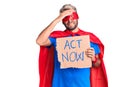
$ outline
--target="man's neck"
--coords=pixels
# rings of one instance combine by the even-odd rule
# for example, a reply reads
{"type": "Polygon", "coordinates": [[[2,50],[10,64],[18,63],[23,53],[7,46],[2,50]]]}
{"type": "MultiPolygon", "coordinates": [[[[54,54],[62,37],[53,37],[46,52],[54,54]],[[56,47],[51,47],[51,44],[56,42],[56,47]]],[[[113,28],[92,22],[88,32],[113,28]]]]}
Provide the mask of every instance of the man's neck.
{"type": "Polygon", "coordinates": [[[74,33],[78,32],[79,28],[78,27],[73,30],[70,31],[74,33]]]}

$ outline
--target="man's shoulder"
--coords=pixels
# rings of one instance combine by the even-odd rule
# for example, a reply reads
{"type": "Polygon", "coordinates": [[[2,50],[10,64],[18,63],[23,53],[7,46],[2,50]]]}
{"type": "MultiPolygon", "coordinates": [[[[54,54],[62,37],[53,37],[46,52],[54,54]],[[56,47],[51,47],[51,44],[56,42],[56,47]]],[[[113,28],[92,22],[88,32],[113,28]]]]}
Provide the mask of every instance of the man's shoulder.
{"type": "Polygon", "coordinates": [[[80,30],[81,35],[89,35],[90,37],[90,41],[92,42],[96,42],[94,43],[98,42],[101,43],[100,39],[94,34],[91,32],[80,30]]]}
{"type": "Polygon", "coordinates": [[[50,34],[55,34],[64,33],[64,31],[56,30],[58,31],[54,31],[50,34]]]}
{"type": "Polygon", "coordinates": [[[61,30],[57,31],[53,31],[50,35],[50,37],[59,38],[59,37],[63,37],[69,35],[64,31],[59,31],[61,30]]]}
{"type": "Polygon", "coordinates": [[[85,31],[80,29],[80,33],[83,35],[91,35],[95,36],[96,35],[91,32],[87,31],[85,31]]]}

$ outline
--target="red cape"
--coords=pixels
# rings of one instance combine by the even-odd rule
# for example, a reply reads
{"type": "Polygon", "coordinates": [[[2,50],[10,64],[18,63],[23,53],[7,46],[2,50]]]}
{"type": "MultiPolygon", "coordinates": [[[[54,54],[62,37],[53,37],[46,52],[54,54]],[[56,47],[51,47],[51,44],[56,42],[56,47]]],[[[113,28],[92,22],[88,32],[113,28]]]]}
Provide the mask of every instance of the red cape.
{"type": "MultiPolygon", "coordinates": [[[[99,48],[100,48],[100,52],[99,56],[102,62],[101,63],[100,67],[96,68],[92,67],[91,70],[90,80],[91,82],[91,87],[108,87],[108,83],[107,76],[105,68],[103,59],[104,51],[104,46],[100,40],[93,34],[89,32],[86,32],[82,30],[80,30],[76,33],[73,33],[67,30],[63,31],[54,31],[53,34],[52,32],[50,36],[56,38],[58,38],[72,35],[73,36],[74,34],[85,35],[89,35],[90,37],[90,41],[94,43],[98,44],[99,48]]],[[[54,53],[54,47],[49,48],[44,46],[42,46],[40,47],[39,62],[39,69],[40,79],[40,83],[39,87],[52,87],[52,82],[53,74],[54,64],[53,66],[54,62],[54,57],[53,59],[54,55],[53,57],[54,53]]]]}

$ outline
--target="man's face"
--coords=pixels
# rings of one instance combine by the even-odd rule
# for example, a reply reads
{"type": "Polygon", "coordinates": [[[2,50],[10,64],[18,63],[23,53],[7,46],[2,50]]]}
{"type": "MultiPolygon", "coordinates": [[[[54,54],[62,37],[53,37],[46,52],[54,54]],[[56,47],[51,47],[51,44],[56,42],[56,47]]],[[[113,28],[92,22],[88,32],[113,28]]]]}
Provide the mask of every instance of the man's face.
{"type": "Polygon", "coordinates": [[[78,17],[77,13],[74,12],[74,13],[68,16],[67,16],[63,19],[63,23],[66,28],[66,29],[71,30],[77,29],[76,28],[78,25],[78,17]]]}
{"type": "Polygon", "coordinates": [[[77,28],[78,24],[78,20],[77,19],[73,20],[69,19],[71,20],[69,20],[65,22],[63,22],[63,23],[66,28],[66,29],[71,30],[73,30],[77,28]]]}

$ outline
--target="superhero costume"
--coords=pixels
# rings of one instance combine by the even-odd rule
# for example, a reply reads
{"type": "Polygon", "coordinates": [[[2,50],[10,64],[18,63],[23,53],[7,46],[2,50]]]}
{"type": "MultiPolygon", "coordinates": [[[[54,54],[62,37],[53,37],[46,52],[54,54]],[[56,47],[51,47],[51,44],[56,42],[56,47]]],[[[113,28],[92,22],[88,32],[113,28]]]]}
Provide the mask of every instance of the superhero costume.
{"type": "MultiPolygon", "coordinates": [[[[90,77],[91,84],[90,82],[91,86],[92,87],[108,87],[108,84],[106,72],[104,65],[103,58],[104,51],[104,47],[100,40],[93,34],[89,32],[86,32],[82,30],[77,31],[79,32],[73,33],[71,31],[67,30],[64,31],[56,31],[52,33],[51,33],[50,37],[58,38],[63,37],[70,36],[70,35],[74,36],[74,34],[85,35],[89,35],[90,37],[90,41],[94,43],[98,44],[99,48],[100,48],[100,52],[99,56],[101,60],[101,64],[100,67],[97,68],[93,67],[91,69],[91,76],[90,74],[91,78],[90,77]]],[[[52,47],[50,48],[42,46],[40,48],[39,63],[39,67],[40,73],[39,71],[40,77],[40,87],[51,87],[52,83],[53,71],[54,66],[52,65],[54,64],[53,61],[54,61],[53,59],[54,55],[53,57],[54,53],[54,48],[52,47]]]]}

